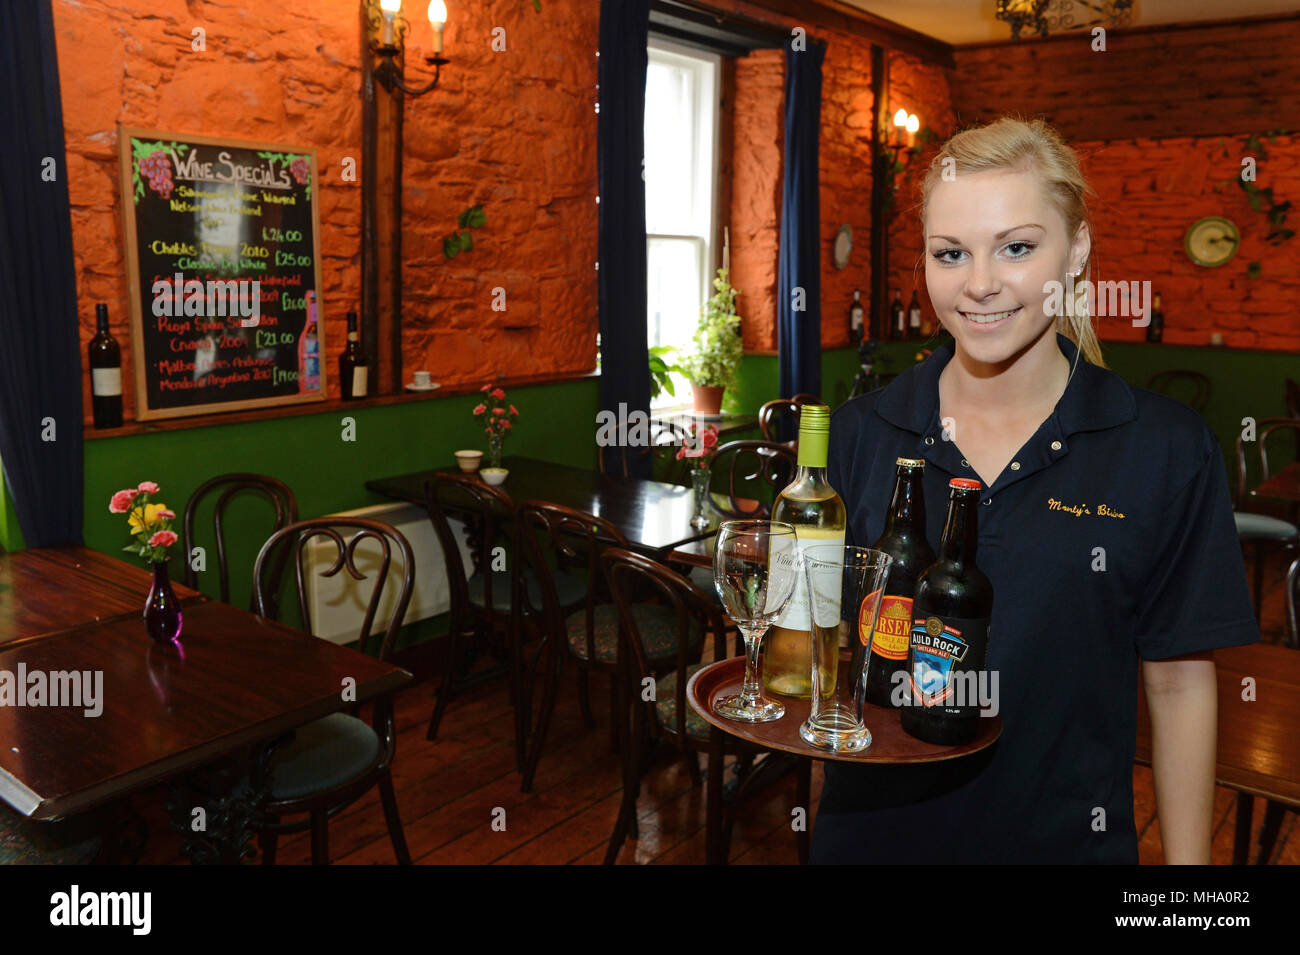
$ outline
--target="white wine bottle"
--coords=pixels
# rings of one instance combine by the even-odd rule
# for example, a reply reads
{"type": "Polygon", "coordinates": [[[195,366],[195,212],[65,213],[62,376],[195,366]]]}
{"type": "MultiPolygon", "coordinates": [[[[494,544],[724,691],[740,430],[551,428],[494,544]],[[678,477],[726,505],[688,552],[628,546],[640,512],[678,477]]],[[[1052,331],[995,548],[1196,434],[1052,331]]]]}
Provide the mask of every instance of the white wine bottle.
{"type": "MultiPolygon", "coordinates": [[[[793,525],[800,548],[811,544],[844,544],[847,508],[826,477],[830,415],[830,409],[823,405],[803,405],[800,409],[798,468],[794,481],[779,494],[773,508],[772,519],[793,525]]],[[[781,615],[763,639],[763,683],[767,691],[789,697],[806,698],[811,697],[812,637],[806,584],[801,575],[792,597],[781,615]]]]}

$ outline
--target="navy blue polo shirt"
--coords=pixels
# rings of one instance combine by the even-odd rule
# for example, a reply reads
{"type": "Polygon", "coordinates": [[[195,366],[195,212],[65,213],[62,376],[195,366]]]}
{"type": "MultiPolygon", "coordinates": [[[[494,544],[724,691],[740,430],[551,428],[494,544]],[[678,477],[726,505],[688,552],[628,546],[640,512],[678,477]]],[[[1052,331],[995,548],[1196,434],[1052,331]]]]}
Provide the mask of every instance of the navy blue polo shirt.
{"type": "MultiPolygon", "coordinates": [[[[1132,793],[1139,662],[1259,641],[1219,445],[1201,416],[1175,399],[1131,386],[1112,372],[1079,360],[1075,344],[1059,334],[1056,341],[1074,369],[1056,408],[981,497],[977,562],[994,587],[988,666],[999,674],[1002,739],[979,756],[943,763],[880,769],[829,762],[813,838],[814,863],[1138,862],[1132,793]]],[[[938,377],[955,352],[952,340],[883,389],[843,404],[832,416],[828,476],[848,507],[847,542],[868,547],[882,535],[899,456],[923,458],[928,540],[938,549],[952,477],[978,478],[954,440],[946,440],[939,413],[938,377]]]]}

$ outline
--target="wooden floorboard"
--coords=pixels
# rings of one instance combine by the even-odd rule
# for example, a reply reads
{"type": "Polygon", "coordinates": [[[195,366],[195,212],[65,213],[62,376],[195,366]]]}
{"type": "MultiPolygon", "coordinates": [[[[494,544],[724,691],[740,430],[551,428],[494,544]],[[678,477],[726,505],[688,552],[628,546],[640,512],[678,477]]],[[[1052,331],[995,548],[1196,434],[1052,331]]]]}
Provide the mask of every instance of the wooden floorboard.
{"type": "MultiPolygon", "coordinates": [[[[437,741],[424,740],[436,685],[426,682],[407,689],[396,697],[397,755],[393,772],[399,809],[412,858],[420,864],[601,864],[618,812],[622,790],[621,758],[610,747],[607,677],[592,676],[591,697],[597,728],[584,727],[577,702],[576,682],[570,667],[561,686],[558,705],[531,793],[522,793],[515,763],[513,714],[504,680],[488,682],[450,703],[437,741]],[[505,830],[493,828],[494,810],[504,810],[505,830]]],[[[639,838],[625,840],[617,859],[618,864],[703,864],[705,854],[705,787],[694,785],[683,758],[669,751],[659,752],[646,775],[637,804],[639,838]]],[[[734,827],[729,858],[735,864],[795,864],[798,846],[791,825],[796,790],[793,776],[778,782],[748,805],[734,827]]],[[[339,864],[391,864],[395,858],[377,796],[371,792],[335,818],[330,826],[331,859],[339,864]]],[[[1151,769],[1134,767],[1134,813],[1142,864],[1161,864],[1163,857],[1151,769]]],[[[164,786],[137,795],[136,807],[150,825],[151,838],[141,862],[173,864],[181,861],[179,837],[167,829],[164,786]]],[[[1236,794],[1220,787],[1215,792],[1212,863],[1231,862],[1236,818],[1236,794]]],[[[1264,631],[1266,641],[1280,643],[1283,617],[1281,571],[1266,573],[1264,631]]],[[[1300,865],[1300,840],[1296,812],[1286,813],[1271,863],[1300,865]]],[[[306,834],[281,837],[277,860],[284,865],[310,862],[310,848],[306,834]]],[[[808,822],[812,826],[824,774],[816,763],[808,822]]],[[[1251,861],[1265,814],[1265,801],[1255,800],[1251,861]]],[[[707,757],[699,755],[702,776],[707,770],[707,757]]]]}

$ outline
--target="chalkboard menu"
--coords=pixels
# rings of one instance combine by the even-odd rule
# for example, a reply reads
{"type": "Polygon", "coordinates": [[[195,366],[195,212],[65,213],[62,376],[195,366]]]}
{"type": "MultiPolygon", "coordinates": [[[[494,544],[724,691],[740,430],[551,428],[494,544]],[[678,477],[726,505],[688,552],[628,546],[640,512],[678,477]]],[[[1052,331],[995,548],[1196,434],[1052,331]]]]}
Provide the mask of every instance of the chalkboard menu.
{"type": "Polygon", "coordinates": [[[121,177],[131,306],[137,419],[147,420],[325,399],[326,381],[320,290],[319,219],[314,190],[317,182],[315,151],[123,127],[120,132],[121,177]]]}

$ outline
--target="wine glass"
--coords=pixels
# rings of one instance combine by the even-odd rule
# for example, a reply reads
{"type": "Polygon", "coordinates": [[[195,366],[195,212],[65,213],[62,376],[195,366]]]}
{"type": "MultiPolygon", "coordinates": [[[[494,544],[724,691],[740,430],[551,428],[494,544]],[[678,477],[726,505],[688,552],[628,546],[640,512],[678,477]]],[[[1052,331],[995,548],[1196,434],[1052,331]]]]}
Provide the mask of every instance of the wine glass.
{"type": "Polygon", "coordinates": [[[725,718],[756,723],[780,719],[785,713],[785,705],[764,697],[759,675],[758,660],[761,638],[789,601],[802,566],[794,526],[785,523],[761,520],[725,521],[718,530],[714,562],[715,586],[725,609],[738,626],[746,645],[746,662],[744,682],[740,693],[715,701],[714,711],[725,718]]]}

